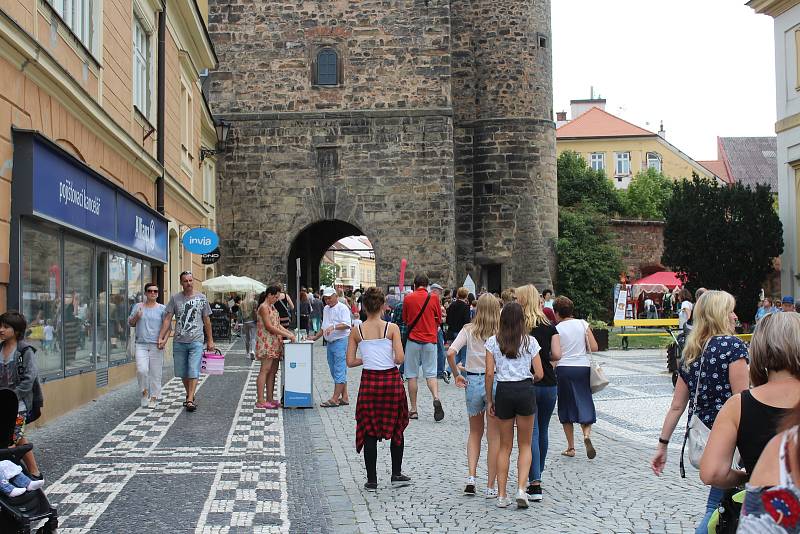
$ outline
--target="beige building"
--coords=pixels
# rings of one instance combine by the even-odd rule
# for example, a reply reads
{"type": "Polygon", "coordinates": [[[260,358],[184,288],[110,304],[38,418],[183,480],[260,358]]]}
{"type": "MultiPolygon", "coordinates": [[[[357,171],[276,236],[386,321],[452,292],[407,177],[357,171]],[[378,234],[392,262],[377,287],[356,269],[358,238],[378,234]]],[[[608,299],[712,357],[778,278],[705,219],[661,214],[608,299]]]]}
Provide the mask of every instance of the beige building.
{"type": "Polygon", "coordinates": [[[161,2],[154,0],[0,0],[0,310],[21,309],[31,323],[27,338],[38,347],[37,361],[46,396],[44,419],[55,417],[136,376],[127,347],[130,331],[125,320],[132,305],[142,298],[144,283],[164,279],[164,294],[176,290],[178,272],[192,270],[197,281],[214,272],[179,247],[179,237],[191,226],[215,227],[215,166],[212,150],[217,142],[216,129],[201,91],[200,73],[217,65],[202,13],[193,1],[170,2],[165,16],[161,2]],[[163,51],[159,46],[159,32],[163,32],[163,51]]]}

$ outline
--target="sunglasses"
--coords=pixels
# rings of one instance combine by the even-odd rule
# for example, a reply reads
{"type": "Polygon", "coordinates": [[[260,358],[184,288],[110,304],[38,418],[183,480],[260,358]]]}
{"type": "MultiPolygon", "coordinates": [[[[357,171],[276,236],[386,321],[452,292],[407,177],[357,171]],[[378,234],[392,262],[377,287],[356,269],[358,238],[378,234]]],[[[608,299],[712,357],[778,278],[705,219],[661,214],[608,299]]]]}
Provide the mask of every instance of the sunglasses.
{"type": "Polygon", "coordinates": [[[146,293],[159,293],[159,290],[157,289],[148,289],[147,288],[146,293]]]}

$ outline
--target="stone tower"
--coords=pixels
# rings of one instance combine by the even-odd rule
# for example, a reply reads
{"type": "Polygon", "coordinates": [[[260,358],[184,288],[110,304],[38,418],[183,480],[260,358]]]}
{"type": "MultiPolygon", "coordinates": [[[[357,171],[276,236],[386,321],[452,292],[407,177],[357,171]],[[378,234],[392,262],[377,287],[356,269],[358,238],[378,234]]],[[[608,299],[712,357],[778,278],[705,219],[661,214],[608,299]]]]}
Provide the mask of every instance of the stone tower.
{"type": "Polygon", "coordinates": [[[432,279],[446,286],[459,285],[467,273],[490,289],[529,282],[542,286],[552,284],[556,230],[555,138],[551,114],[550,1],[516,0],[210,0],[209,30],[221,63],[206,85],[213,114],[233,126],[218,171],[218,227],[221,237],[221,271],[293,283],[296,258],[301,258],[301,283],[318,288],[317,263],[331,244],[343,236],[364,233],[375,247],[378,286],[396,285],[400,259],[408,258],[410,274],[427,272],[432,279]]]}

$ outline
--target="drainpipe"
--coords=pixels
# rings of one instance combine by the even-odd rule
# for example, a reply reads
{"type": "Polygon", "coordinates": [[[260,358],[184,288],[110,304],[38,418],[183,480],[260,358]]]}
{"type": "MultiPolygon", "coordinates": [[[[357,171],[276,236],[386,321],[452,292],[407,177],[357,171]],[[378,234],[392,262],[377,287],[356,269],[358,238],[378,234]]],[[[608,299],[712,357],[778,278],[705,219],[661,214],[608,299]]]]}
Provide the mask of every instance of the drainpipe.
{"type": "MultiPolygon", "coordinates": [[[[157,122],[157,160],[161,166],[162,172],[161,176],[156,179],[156,209],[160,214],[165,215],[165,188],[164,184],[165,164],[164,150],[165,144],[165,65],[166,61],[165,54],[165,40],[167,7],[166,0],[162,0],[162,9],[159,15],[157,33],[157,122]]],[[[166,289],[164,282],[164,268],[157,268],[155,274],[156,282],[161,290],[158,301],[163,304],[166,289]]]]}

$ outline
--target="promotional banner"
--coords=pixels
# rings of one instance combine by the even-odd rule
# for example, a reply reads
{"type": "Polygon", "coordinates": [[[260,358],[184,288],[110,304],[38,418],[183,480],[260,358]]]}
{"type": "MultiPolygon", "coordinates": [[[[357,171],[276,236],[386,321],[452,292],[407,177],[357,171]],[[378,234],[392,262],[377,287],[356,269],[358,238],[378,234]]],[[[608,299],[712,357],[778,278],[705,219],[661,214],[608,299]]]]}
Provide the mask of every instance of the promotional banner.
{"type": "Polygon", "coordinates": [[[399,283],[398,285],[400,289],[400,290],[402,294],[402,288],[404,288],[405,284],[405,273],[407,265],[407,261],[404,257],[401,261],[399,279],[399,283]]]}

